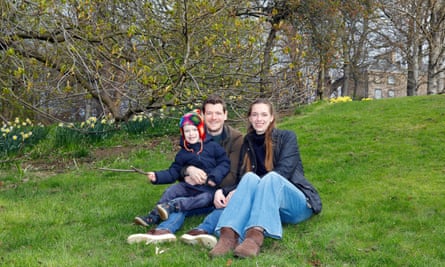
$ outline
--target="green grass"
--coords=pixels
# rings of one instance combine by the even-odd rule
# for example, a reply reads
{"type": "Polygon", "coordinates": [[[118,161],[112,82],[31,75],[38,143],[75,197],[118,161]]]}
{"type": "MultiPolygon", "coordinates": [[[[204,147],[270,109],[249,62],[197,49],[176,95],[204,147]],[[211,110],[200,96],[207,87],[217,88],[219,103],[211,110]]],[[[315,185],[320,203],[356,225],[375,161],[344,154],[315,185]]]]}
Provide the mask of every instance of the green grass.
{"type": "MultiPolygon", "coordinates": [[[[370,101],[312,105],[299,111],[299,115],[281,118],[280,128],[293,130],[297,133],[306,175],[320,192],[324,206],[321,214],[299,225],[285,225],[283,240],[266,239],[260,256],[254,259],[237,259],[229,256],[210,260],[207,248],[187,246],[180,242],[154,245],[137,244],[128,246],[126,239],[128,235],[147,230],[132,224],[133,216],[146,213],[159,198],[165,186],[148,185],[144,176],[132,173],[100,172],[97,167],[124,168],[134,166],[147,170],[156,170],[168,167],[175,154],[169,142],[162,142],[153,149],[141,148],[127,155],[110,158],[63,173],[49,175],[25,170],[26,165],[19,171],[15,168],[3,169],[0,174],[2,185],[0,193],[0,266],[444,266],[445,216],[445,96],[426,96],[370,101]],[[156,247],[165,252],[156,255],[156,247]]],[[[193,217],[187,219],[178,236],[199,223],[203,217],[193,217]]],[[[142,144],[151,140],[141,140],[142,144]]]]}

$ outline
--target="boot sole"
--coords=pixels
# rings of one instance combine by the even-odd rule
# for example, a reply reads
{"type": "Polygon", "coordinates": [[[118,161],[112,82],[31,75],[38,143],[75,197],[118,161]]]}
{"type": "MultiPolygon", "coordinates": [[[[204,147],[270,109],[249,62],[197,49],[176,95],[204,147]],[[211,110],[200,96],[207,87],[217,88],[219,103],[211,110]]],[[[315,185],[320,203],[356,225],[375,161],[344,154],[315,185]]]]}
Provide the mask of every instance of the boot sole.
{"type": "Polygon", "coordinates": [[[211,235],[204,234],[200,235],[193,235],[185,234],[180,237],[180,240],[187,244],[194,245],[201,245],[203,246],[211,249],[216,245],[217,241],[216,237],[215,237],[211,235]]]}
{"type": "Polygon", "coordinates": [[[167,220],[168,219],[169,215],[168,211],[163,208],[162,206],[158,205],[157,204],[157,209],[161,219],[163,220],[167,220]]]}
{"type": "Polygon", "coordinates": [[[130,235],[127,239],[127,242],[130,244],[145,242],[145,244],[150,244],[168,242],[172,242],[176,241],[176,236],[172,234],[155,235],[145,234],[132,234],[134,235],[130,235]]]}
{"type": "Polygon", "coordinates": [[[145,222],[145,221],[138,217],[135,217],[134,222],[135,224],[147,227],[150,225],[145,222]]]}

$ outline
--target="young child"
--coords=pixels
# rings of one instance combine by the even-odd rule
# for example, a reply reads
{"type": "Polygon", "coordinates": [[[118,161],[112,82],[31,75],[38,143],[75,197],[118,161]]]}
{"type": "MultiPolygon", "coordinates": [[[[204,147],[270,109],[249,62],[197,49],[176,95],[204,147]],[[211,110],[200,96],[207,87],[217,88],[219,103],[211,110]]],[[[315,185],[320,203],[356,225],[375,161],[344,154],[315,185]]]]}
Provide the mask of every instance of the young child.
{"type": "Polygon", "coordinates": [[[204,122],[199,110],[195,110],[184,115],[181,119],[179,124],[181,135],[180,143],[181,149],[177,154],[174,161],[168,169],[160,171],[148,173],[148,179],[153,184],[164,184],[173,183],[179,180],[183,167],[191,165],[205,170],[207,177],[206,183],[201,185],[192,185],[185,182],[181,181],[169,187],[162,195],[155,208],[146,216],[139,216],[135,218],[135,223],[146,226],[159,223],[160,219],[167,220],[171,212],[185,211],[200,208],[207,207],[213,204],[213,196],[215,191],[222,180],[230,170],[230,162],[224,149],[218,143],[206,138],[205,131],[204,122]]]}

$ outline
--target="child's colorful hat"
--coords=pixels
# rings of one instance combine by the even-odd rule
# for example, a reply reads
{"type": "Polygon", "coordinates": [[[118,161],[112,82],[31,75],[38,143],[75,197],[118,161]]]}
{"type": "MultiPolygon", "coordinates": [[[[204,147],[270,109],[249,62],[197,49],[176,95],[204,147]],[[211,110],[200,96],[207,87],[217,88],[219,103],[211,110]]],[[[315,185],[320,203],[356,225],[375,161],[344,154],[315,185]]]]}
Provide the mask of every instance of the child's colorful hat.
{"type": "Polygon", "coordinates": [[[198,128],[198,132],[200,137],[202,141],[204,141],[206,136],[205,131],[204,120],[200,114],[201,114],[200,110],[196,108],[196,110],[191,111],[182,116],[179,123],[180,131],[183,138],[185,139],[184,135],[183,130],[184,125],[189,124],[196,126],[198,128]]]}

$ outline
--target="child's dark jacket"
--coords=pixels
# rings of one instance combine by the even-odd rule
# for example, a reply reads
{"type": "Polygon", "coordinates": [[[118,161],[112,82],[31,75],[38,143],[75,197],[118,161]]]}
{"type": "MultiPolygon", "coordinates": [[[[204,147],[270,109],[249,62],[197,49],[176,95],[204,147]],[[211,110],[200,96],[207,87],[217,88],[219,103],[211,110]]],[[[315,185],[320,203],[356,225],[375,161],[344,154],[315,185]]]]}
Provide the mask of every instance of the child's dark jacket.
{"type": "MultiPolygon", "coordinates": [[[[188,147],[193,149],[193,151],[187,151],[184,147],[183,139],[180,142],[181,149],[177,154],[174,161],[168,169],[156,172],[156,182],[153,184],[166,184],[173,183],[181,177],[181,171],[184,166],[194,166],[203,170],[207,173],[208,178],[207,181],[211,180],[218,186],[230,170],[230,162],[223,147],[222,147],[217,143],[211,140],[211,138],[206,138],[203,145],[203,150],[198,154],[202,145],[199,143],[192,145],[188,145],[188,147]]],[[[188,185],[192,188],[202,191],[215,191],[217,187],[211,187],[208,185],[188,185]]]]}

